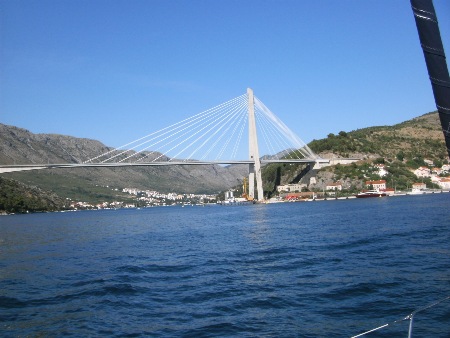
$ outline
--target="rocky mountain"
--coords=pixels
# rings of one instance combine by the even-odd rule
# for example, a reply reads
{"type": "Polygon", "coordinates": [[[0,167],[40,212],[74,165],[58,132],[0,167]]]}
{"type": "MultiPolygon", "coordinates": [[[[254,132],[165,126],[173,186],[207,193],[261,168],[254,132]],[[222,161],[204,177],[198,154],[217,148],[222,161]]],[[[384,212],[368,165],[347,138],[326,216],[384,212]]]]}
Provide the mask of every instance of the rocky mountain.
{"type": "MultiPolygon", "coordinates": [[[[224,167],[217,165],[207,166],[175,166],[153,167],[103,168],[51,169],[12,173],[1,175],[15,179],[21,182],[56,192],[59,196],[74,198],[84,196],[89,199],[94,200],[111,195],[111,187],[120,190],[127,187],[132,188],[149,189],[164,192],[195,193],[212,193],[227,189],[237,184],[248,173],[248,167],[244,165],[236,165],[224,167]]],[[[27,130],[17,127],[0,124],[0,163],[5,164],[80,163],[112,149],[98,141],[62,135],[48,134],[34,134],[27,130]]]]}

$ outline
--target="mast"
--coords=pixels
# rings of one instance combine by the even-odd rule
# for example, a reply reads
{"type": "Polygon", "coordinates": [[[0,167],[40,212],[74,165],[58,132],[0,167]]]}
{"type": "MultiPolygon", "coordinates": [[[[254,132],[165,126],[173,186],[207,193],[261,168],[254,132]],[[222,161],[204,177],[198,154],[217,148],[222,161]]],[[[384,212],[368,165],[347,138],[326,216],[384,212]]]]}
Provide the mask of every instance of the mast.
{"type": "Polygon", "coordinates": [[[426,62],[428,73],[431,83],[436,105],[438,111],[441,124],[449,157],[450,157],[450,79],[443,45],[439,29],[438,22],[432,0],[410,0],[415,19],[420,41],[426,62]]]}

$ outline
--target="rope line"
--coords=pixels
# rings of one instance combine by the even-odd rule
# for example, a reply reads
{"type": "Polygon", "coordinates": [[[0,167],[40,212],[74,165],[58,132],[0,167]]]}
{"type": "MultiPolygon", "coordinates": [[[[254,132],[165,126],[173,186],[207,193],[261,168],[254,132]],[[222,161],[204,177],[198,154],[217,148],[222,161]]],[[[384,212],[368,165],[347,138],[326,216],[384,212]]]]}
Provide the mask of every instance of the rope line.
{"type": "MultiPolygon", "coordinates": [[[[233,136],[239,121],[241,120],[243,115],[241,112],[244,107],[245,109],[245,103],[243,103],[238,109],[237,113],[233,115],[233,121],[227,124],[227,125],[224,131],[208,149],[201,159],[204,160],[219,143],[228,134],[230,129],[234,126],[232,135],[226,139],[225,143],[222,147],[221,151],[225,149],[226,145],[230,142],[232,136],[233,136]]],[[[220,131],[221,128],[225,126],[222,126],[222,127],[216,131],[213,135],[211,135],[209,139],[220,131]]]]}
{"type": "MultiPolygon", "coordinates": [[[[266,138],[273,140],[274,144],[275,142],[275,147],[282,150],[281,151],[281,157],[284,157],[286,153],[288,153],[287,149],[289,149],[293,146],[284,138],[282,138],[280,133],[276,125],[270,123],[270,121],[265,114],[261,116],[260,121],[261,121],[260,126],[262,126],[261,130],[265,131],[264,126],[267,126],[268,132],[270,132],[270,136],[266,138]]],[[[275,155],[276,153],[274,150],[273,154],[275,155]]],[[[279,160],[279,156],[277,156],[279,160]]],[[[271,144],[272,146],[272,141],[271,144]]]]}
{"type": "Polygon", "coordinates": [[[266,114],[268,118],[272,120],[274,125],[276,125],[279,130],[294,146],[293,148],[299,149],[303,155],[307,158],[318,158],[307,145],[294,133],[277,117],[262,103],[259,99],[255,98],[255,105],[260,109],[266,114]]]}
{"type": "MultiPolygon", "coordinates": [[[[211,109],[211,113],[199,116],[188,123],[185,123],[177,127],[162,134],[161,136],[168,134],[168,136],[162,139],[157,142],[150,145],[141,150],[140,152],[144,151],[152,147],[157,144],[169,139],[182,132],[178,137],[174,138],[156,149],[158,151],[163,149],[182,137],[188,135],[205,124],[211,119],[213,119],[215,115],[220,115],[221,111],[218,109],[223,107],[219,107],[219,108],[212,110],[211,109]],[[180,129],[177,131],[175,130],[180,129]]],[[[151,162],[153,162],[165,155],[163,154],[151,162]]],[[[183,142],[182,142],[167,151],[174,149],[183,142]]],[[[227,108],[232,102],[228,101],[231,103],[224,107],[227,108]]],[[[130,155],[128,158],[124,159],[125,160],[131,157],[130,155]]]]}
{"type": "Polygon", "coordinates": [[[233,149],[232,156],[233,159],[236,158],[237,153],[239,145],[242,139],[242,136],[244,133],[245,126],[248,124],[248,114],[245,114],[244,118],[244,122],[241,127],[240,133],[236,141],[233,149]]]}
{"type": "MultiPolygon", "coordinates": [[[[213,121],[208,124],[202,128],[198,130],[192,135],[182,142],[179,144],[181,144],[195,136],[199,133],[203,131],[205,128],[210,127],[204,134],[199,136],[198,138],[193,141],[187,146],[176,154],[174,157],[176,158],[187,149],[197,142],[200,139],[206,135],[207,135],[207,133],[211,131],[213,127],[215,127],[217,124],[222,122],[223,121],[228,121],[228,119],[226,119],[227,115],[224,116],[226,117],[221,117],[223,118],[218,121],[213,121]],[[216,123],[216,125],[210,126],[214,123],[216,123]]],[[[199,149],[197,148],[198,149],[194,151],[194,153],[199,149]]],[[[174,148],[170,149],[173,150],[173,149],[174,148]]]]}
{"type": "MultiPolygon", "coordinates": [[[[220,161],[225,160],[248,159],[248,133],[248,95],[244,94],[190,117],[118,147],[107,151],[83,162],[84,163],[125,163],[167,161],[220,161]]],[[[254,97],[255,117],[260,154],[266,156],[271,156],[277,159],[284,157],[295,159],[317,159],[317,157],[298,136],[294,133],[256,97],[254,97]]]]}
{"type": "Polygon", "coordinates": [[[224,118],[214,123],[217,123],[211,127],[206,133],[202,135],[190,145],[188,146],[190,146],[198,140],[204,137],[209,133],[212,132],[211,135],[204,140],[201,145],[196,148],[188,157],[188,159],[191,159],[194,154],[198,151],[214,136],[228,124],[229,126],[230,119],[234,119],[239,112],[239,109],[235,110],[233,108],[232,115],[228,115],[224,118]],[[214,133],[213,131],[212,133],[213,128],[217,126],[219,126],[215,129],[214,133]]]}

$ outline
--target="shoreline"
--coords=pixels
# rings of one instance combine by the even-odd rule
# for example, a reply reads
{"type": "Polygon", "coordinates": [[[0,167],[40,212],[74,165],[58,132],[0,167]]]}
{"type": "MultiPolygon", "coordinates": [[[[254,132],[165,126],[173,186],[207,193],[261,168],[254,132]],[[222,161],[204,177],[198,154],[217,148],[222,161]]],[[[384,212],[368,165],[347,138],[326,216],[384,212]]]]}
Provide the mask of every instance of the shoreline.
{"type": "MultiPolygon", "coordinates": [[[[8,213],[4,211],[0,211],[0,216],[23,215],[29,214],[48,213],[59,213],[72,212],[85,211],[122,210],[135,210],[158,207],[168,207],[170,206],[175,207],[177,206],[182,207],[185,205],[173,204],[172,205],[150,206],[139,207],[131,208],[130,207],[124,208],[110,208],[88,209],[70,209],[50,211],[41,211],[17,213],[8,213]]],[[[334,197],[319,198],[311,199],[289,200],[283,200],[277,199],[272,201],[266,200],[262,202],[250,203],[231,203],[227,206],[239,206],[255,204],[268,204],[287,203],[310,202],[332,201],[358,199],[355,194],[350,196],[334,197]]],[[[413,192],[401,192],[390,195],[383,196],[375,198],[384,198],[406,196],[418,196],[447,193],[450,193],[450,190],[428,190],[430,191],[413,192]]],[[[218,205],[222,205],[219,203],[208,203],[204,204],[196,205],[192,204],[191,206],[199,206],[218,205]]]]}
{"type": "MultiPolygon", "coordinates": [[[[351,196],[333,197],[317,198],[311,199],[289,200],[276,200],[271,202],[268,200],[262,203],[268,204],[285,203],[304,202],[327,201],[342,200],[355,199],[359,199],[354,195],[349,195],[351,196]]],[[[437,194],[445,193],[449,193],[450,190],[432,190],[428,191],[422,191],[418,193],[416,192],[402,192],[396,193],[389,195],[377,197],[376,198],[394,197],[405,196],[417,196],[437,194]]]]}

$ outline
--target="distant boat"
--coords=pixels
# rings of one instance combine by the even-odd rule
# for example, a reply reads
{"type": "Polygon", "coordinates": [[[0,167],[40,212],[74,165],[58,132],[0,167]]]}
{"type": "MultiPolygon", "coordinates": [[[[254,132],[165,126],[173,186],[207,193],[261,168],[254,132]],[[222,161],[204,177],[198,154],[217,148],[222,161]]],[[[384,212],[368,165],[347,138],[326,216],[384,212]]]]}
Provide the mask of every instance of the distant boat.
{"type": "Polygon", "coordinates": [[[356,197],[359,198],[380,197],[388,196],[386,194],[386,193],[381,192],[376,190],[367,190],[369,191],[364,191],[357,194],[356,197]]]}
{"type": "Polygon", "coordinates": [[[216,204],[225,205],[239,205],[250,204],[254,204],[254,201],[247,200],[246,198],[237,198],[231,197],[233,198],[228,198],[223,201],[216,202],[218,203],[216,204]]]}

